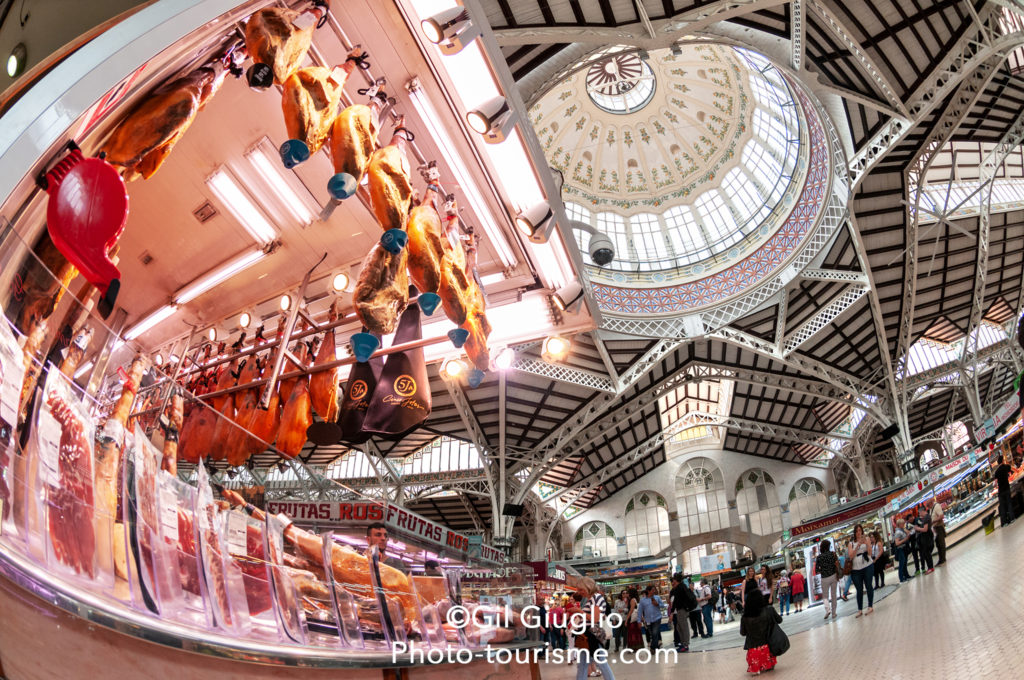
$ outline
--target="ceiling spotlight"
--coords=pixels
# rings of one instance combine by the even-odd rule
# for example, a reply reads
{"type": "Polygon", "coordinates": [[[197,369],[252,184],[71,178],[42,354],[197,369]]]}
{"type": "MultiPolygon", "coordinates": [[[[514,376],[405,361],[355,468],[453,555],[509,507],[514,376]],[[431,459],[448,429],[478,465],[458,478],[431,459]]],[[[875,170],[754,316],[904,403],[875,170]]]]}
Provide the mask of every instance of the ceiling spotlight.
{"type": "Polygon", "coordinates": [[[495,369],[500,370],[507,370],[511,368],[515,359],[515,351],[510,347],[505,347],[500,349],[495,353],[493,361],[495,369]]]}
{"type": "Polygon", "coordinates": [[[549,336],[544,340],[542,358],[546,361],[550,362],[563,361],[568,354],[571,347],[571,342],[568,338],[558,335],[549,336]]]}
{"type": "Polygon", "coordinates": [[[208,328],[206,334],[207,338],[210,342],[214,342],[224,339],[224,335],[216,326],[208,328]]]}
{"type": "Polygon", "coordinates": [[[290,309],[292,301],[290,295],[285,294],[280,297],[279,303],[279,307],[282,312],[287,311],[290,309]]]}
{"type": "Polygon", "coordinates": [[[467,113],[467,122],[472,129],[482,135],[487,143],[496,144],[505,140],[506,136],[513,126],[514,120],[508,101],[503,96],[497,96],[483,103],[467,113]]]}
{"type": "Polygon", "coordinates": [[[573,306],[583,298],[583,289],[581,285],[576,279],[569,283],[558,290],[552,297],[554,303],[560,311],[565,311],[573,306]]]}
{"type": "Polygon", "coordinates": [[[160,366],[164,364],[164,359],[162,354],[158,352],[153,356],[153,362],[156,366],[160,366]]]}
{"type": "Polygon", "coordinates": [[[332,292],[339,293],[346,291],[351,281],[349,274],[346,272],[339,272],[334,274],[331,281],[332,292]]]}
{"type": "Polygon", "coordinates": [[[449,358],[442,363],[441,370],[442,377],[449,379],[456,379],[465,372],[466,364],[459,358],[449,358]]]}
{"type": "Polygon", "coordinates": [[[449,55],[458,53],[470,42],[480,35],[480,30],[474,26],[465,7],[457,6],[438,13],[427,19],[421,21],[421,29],[428,40],[438,46],[443,54],[449,55]]]}
{"type": "Polygon", "coordinates": [[[18,43],[13,49],[7,60],[7,75],[11,78],[15,78],[21,75],[25,69],[27,58],[27,51],[24,43],[18,43]]]}
{"type": "Polygon", "coordinates": [[[537,243],[546,243],[554,225],[553,213],[548,202],[543,201],[518,214],[515,220],[518,229],[531,241],[537,243]]]}
{"type": "Polygon", "coordinates": [[[253,310],[249,309],[242,311],[238,318],[238,327],[241,329],[247,329],[251,327],[255,319],[255,314],[253,310]]]}

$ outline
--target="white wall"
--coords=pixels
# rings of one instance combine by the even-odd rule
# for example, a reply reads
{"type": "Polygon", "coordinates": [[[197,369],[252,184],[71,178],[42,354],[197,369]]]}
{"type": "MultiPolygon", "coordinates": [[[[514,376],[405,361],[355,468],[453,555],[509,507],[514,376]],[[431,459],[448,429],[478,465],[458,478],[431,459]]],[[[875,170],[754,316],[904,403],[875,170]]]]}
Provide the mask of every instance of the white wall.
{"type": "MultiPolygon", "coordinates": [[[[789,503],[789,494],[794,483],[803,478],[813,478],[822,483],[828,493],[836,487],[830,471],[822,468],[785,462],[731,451],[688,447],[677,454],[669,453],[669,458],[664,464],[628,485],[592,508],[572,518],[563,534],[567,542],[574,537],[578,527],[595,520],[607,523],[619,538],[625,536],[624,509],[630,498],[642,491],[651,491],[661,494],[667,501],[670,517],[674,517],[677,509],[676,494],[676,478],[680,467],[687,461],[694,458],[707,458],[720,468],[725,486],[727,500],[735,502],[736,494],[735,487],[740,475],[752,468],[762,468],[774,479],[780,507],[789,503]]],[[[739,540],[735,530],[722,530],[696,542],[739,540]]],[[[674,547],[680,549],[678,522],[674,519],[670,523],[674,547]]],[[[789,513],[783,513],[783,527],[790,527],[789,513]]],[[[777,534],[769,540],[757,542],[769,544],[778,538],[777,534]]],[[[738,513],[731,509],[730,516],[735,521],[738,513]]],[[[696,543],[687,536],[687,547],[696,543]]]]}

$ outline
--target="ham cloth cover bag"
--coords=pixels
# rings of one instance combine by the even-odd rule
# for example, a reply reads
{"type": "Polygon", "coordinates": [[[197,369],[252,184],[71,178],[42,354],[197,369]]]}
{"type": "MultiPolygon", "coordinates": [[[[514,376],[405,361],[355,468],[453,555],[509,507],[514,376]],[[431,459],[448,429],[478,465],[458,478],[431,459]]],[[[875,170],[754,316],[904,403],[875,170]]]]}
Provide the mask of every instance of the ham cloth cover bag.
{"type": "Polygon", "coordinates": [[[344,392],[339,412],[338,423],[342,431],[342,440],[351,444],[363,444],[370,438],[371,433],[363,431],[363,425],[371,400],[384,367],[384,359],[376,356],[367,362],[353,364],[344,392]]]}
{"type": "MultiPolygon", "coordinates": [[[[383,369],[371,398],[363,423],[362,431],[391,438],[400,438],[423,422],[431,411],[432,401],[428,374],[422,347],[388,355],[383,369]]],[[[399,345],[421,339],[420,310],[418,304],[410,304],[402,314],[392,345],[399,345]]]]}

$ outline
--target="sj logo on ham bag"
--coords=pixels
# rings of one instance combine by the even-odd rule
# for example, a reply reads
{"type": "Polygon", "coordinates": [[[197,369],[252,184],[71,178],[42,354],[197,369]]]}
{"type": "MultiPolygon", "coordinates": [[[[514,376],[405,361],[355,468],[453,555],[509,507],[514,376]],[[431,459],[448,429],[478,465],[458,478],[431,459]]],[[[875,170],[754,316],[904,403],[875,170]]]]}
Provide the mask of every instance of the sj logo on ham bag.
{"type": "Polygon", "coordinates": [[[416,393],[417,385],[415,379],[408,375],[404,374],[395,379],[393,384],[393,388],[396,394],[402,397],[409,397],[416,393]]]}
{"type": "Polygon", "coordinates": [[[349,395],[352,400],[357,401],[362,399],[368,394],[368,384],[363,380],[357,380],[351,386],[349,395]]]}

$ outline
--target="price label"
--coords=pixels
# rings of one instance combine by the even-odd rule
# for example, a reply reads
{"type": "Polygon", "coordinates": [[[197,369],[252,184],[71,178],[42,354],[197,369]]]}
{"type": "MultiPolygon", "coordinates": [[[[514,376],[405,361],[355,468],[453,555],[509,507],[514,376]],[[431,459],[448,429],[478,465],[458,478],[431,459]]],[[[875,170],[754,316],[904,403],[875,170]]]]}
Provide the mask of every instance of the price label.
{"type": "Polygon", "coordinates": [[[38,428],[39,456],[42,467],[41,473],[45,476],[46,482],[52,486],[59,486],[59,466],[60,444],[62,431],[59,422],[45,409],[40,411],[37,423],[38,428]]]}
{"type": "Polygon", "coordinates": [[[227,536],[228,552],[232,555],[243,556],[247,556],[247,518],[243,513],[236,511],[232,511],[228,514],[227,529],[227,536]]]}
{"type": "MultiPolygon", "coordinates": [[[[20,350],[14,340],[5,333],[5,329],[0,329],[0,419],[12,426],[16,425],[22,386],[25,373],[20,350]]],[[[1,316],[0,323],[6,323],[1,316]]]]}
{"type": "Polygon", "coordinates": [[[348,75],[345,69],[340,66],[336,66],[331,72],[329,77],[336,85],[341,86],[345,83],[348,75]]]}
{"type": "Polygon", "coordinates": [[[312,12],[304,12],[292,21],[294,27],[299,30],[305,30],[315,25],[318,20],[317,16],[312,12]]]}
{"type": "Polygon", "coordinates": [[[176,543],[179,539],[178,527],[177,502],[177,496],[172,488],[162,487],[160,493],[160,514],[162,531],[165,539],[176,543]]]}

